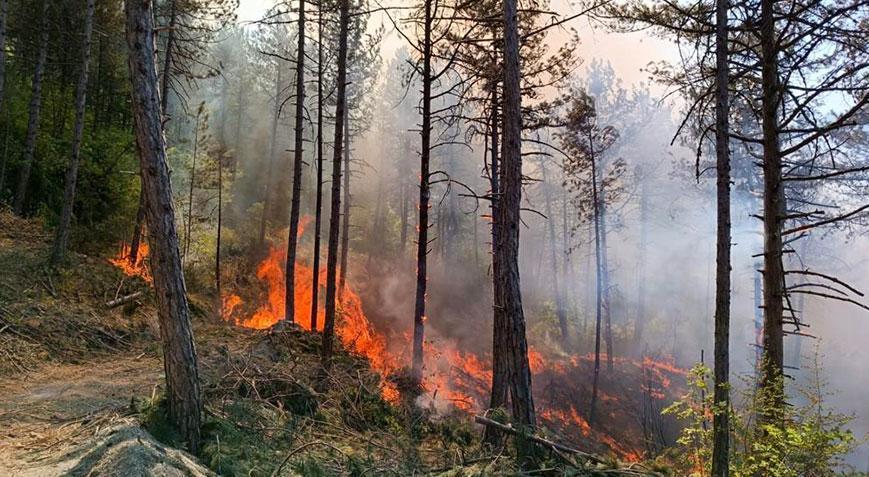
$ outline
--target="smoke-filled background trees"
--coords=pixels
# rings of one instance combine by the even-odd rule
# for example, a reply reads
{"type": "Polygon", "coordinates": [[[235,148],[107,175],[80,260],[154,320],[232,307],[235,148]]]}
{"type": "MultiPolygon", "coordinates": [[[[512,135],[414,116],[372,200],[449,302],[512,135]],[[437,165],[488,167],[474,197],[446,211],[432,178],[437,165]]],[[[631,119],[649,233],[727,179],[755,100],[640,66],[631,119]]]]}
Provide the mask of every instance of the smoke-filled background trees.
{"type": "MultiPolygon", "coordinates": [[[[713,464],[713,415],[724,413],[710,375],[694,364],[712,368],[724,343],[729,352],[730,444],[725,459],[734,475],[756,475],[763,461],[808,476],[867,469],[869,313],[863,294],[869,287],[867,100],[866,2],[756,1],[661,2],[285,0],[1,0],[0,25],[0,200],[3,204],[2,263],[10,269],[0,304],[0,333],[12,376],[37,370],[12,340],[43,346],[33,313],[46,313],[32,289],[61,305],[76,293],[70,277],[88,273],[91,257],[109,258],[120,278],[98,293],[99,314],[151,317],[165,365],[167,419],[181,430],[180,446],[211,460],[216,471],[239,475],[261,463],[276,472],[299,463],[292,442],[298,415],[335,412],[356,432],[391,429],[419,447],[438,432],[454,433],[443,449],[498,449],[510,433],[539,432],[540,445],[559,466],[595,463],[585,453],[672,466],[677,474],[729,475],[713,464]],[[263,438],[262,453],[220,466],[220,435],[234,416],[225,403],[267,402],[287,426],[278,439],[263,438]],[[153,19],[154,58],[130,34],[131,18],[153,19]],[[474,420],[485,425],[463,441],[444,422],[474,420]],[[729,335],[717,328],[722,293],[729,297],[729,335]],[[245,355],[236,346],[253,335],[269,341],[245,355]],[[149,154],[142,140],[162,129],[161,149],[149,154]],[[134,60],[154,65],[153,85],[134,60]],[[287,400],[305,394],[304,413],[287,400]],[[31,288],[19,287],[19,274],[36,280],[31,288]],[[726,158],[730,179],[716,184],[726,158]],[[730,210],[726,233],[722,232],[721,210],[730,210]],[[346,356],[364,357],[364,372],[346,356]],[[731,255],[721,269],[721,243],[731,255]]],[[[445,462],[417,450],[397,473],[478,463],[476,453],[445,462]]],[[[517,469],[547,462],[517,441],[517,469]]],[[[351,457],[329,468],[339,474],[350,468],[351,457]]],[[[132,336],[109,345],[137,349],[132,336]]],[[[62,354],[55,340],[44,349],[62,354]]]]}

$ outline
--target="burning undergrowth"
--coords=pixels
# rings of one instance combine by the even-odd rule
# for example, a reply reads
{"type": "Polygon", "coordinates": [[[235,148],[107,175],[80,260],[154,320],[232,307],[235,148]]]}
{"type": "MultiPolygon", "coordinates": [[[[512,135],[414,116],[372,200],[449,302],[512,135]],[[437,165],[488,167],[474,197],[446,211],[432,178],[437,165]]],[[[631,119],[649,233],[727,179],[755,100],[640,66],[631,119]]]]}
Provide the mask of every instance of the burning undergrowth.
{"type": "MultiPolygon", "coordinates": [[[[603,366],[596,416],[593,422],[589,422],[594,356],[590,355],[566,355],[560,352],[548,352],[532,345],[529,354],[533,375],[536,404],[541,422],[546,428],[571,442],[597,452],[612,452],[622,460],[637,461],[663,447],[676,432],[675,423],[663,420],[659,411],[681,392],[686,372],[666,359],[615,357],[612,371],[603,366]]],[[[439,415],[478,413],[485,412],[492,377],[491,356],[484,350],[463,348],[462,341],[433,333],[425,343],[425,369],[423,394],[417,398],[417,404],[439,415]]],[[[404,363],[409,363],[410,331],[389,325],[388,320],[372,320],[366,315],[362,299],[349,281],[339,298],[336,334],[346,350],[367,359],[371,366],[381,376],[379,394],[388,402],[399,403],[404,363]]],[[[256,280],[251,288],[222,295],[222,318],[243,327],[266,330],[284,319],[285,265],[285,245],[271,246],[268,254],[255,268],[256,280]]],[[[295,322],[306,331],[312,330],[311,314],[313,270],[301,259],[295,266],[295,322]]],[[[322,330],[324,318],[323,303],[326,269],[318,273],[320,304],[316,322],[317,331],[322,330]]]]}

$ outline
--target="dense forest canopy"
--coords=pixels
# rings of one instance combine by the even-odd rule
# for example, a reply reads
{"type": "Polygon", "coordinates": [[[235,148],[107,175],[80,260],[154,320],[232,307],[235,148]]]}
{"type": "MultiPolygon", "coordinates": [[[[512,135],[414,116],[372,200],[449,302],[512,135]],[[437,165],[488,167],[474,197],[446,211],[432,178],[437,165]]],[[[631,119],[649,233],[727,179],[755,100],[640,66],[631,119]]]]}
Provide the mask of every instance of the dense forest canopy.
{"type": "MultiPolygon", "coordinates": [[[[664,465],[677,475],[830,475],[867,470],[869,324],[869,163],[867,133],[869,4],[864,0],[571,1],[563,0],[0,0],[0,199],[3,209],[2,263],[15,264],[20,250],[11,228],[35,225],[49,237],[34,255],[51,288],[90,266],[84,257],[106,257],[124,276],[105,306],[146,307],[164,365],[166,414],[189,452],[214,459],[217,390],[209,348],[219,334],[199,327],[263,330],[257,337],[289,336],[295,351],[317,357],[273,364],[313,396],[335,393],[347,365],[343,352],[366,359],[375,381],[357,385],[398,417],[391,417],[417,447],[437,422],[455,419],[483,424],[461,448],[499,449],[515,433],[538,437],[515,440],[516,469],[604,465],[595,454],[637,463],[652,476],[664,465]],[[311,369],[294,376],[301,361],[311,369]]],[[[0,333],[17,328],[33,296],[0,294],[0,333]]],[[[416,455],[402,471],[443,467],[416,455]]],[[[299,456],[267,460],[277,473],[299,456]]]]}

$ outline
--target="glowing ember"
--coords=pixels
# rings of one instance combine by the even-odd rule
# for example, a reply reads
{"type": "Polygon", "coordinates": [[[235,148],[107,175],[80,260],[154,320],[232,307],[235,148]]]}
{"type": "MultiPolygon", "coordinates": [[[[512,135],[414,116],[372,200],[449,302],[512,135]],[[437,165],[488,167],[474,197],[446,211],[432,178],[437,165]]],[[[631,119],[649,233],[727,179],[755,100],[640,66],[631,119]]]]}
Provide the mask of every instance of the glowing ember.
{"type": "Polygon", "coordinates": [[[125,243],[121,243],[121,249],[117,255],[108,260],[113,264],[120,269],[128,276],[133,277],[139,277],[149,283],[152,283],[152,277],[149,269],[145,262],[149,255],[149,246],[145,241],[141,241],[139,245],[137,261],[134,265],[129,262],[130,246],[125,243]]]}

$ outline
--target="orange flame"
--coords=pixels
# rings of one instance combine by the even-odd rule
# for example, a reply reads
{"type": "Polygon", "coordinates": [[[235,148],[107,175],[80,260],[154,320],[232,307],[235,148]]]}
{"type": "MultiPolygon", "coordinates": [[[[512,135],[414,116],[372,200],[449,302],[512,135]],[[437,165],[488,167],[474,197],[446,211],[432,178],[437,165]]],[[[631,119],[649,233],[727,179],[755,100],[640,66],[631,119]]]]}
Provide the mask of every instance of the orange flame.
{"type": "Polygon", "coordinates": [[[135,264],[129,263],[130,245],[125,243],[121,243],[121,249],[115,257],[109,259],[110,262],[120,269],[126,275],[132,277],[139,277],[149,283],[152,283],[152,277],[149,269],[145,262],[149,255],[149,247],[146,241],[140,241],[138,252],[138,256],[135,264]]]}

